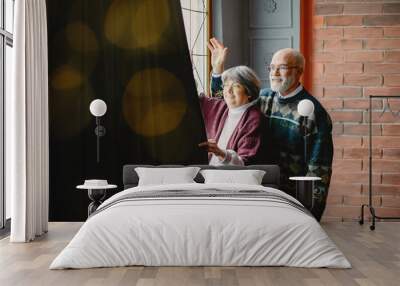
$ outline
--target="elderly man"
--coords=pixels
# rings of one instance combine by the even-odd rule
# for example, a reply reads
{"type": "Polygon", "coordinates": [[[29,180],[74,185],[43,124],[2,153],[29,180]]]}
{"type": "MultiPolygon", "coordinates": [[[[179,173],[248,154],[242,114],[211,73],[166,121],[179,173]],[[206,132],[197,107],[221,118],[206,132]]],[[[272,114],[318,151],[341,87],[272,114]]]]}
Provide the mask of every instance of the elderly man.
{"type": "MultiPolygon", "coordinates": [[[[292,176],[318,176],[322,179],[317,185],[314,191],[314,205],[311,211],[317,220],[321,219],[325,207],[331,175],[332,157],[333,159],[332,124],[329,115],[320,103],[304,89],[300,82],[300,79],[304,69],[304,57],[296,50],[288,48],[278,51],[274,54],[270,65],[266,67],[269,72],[270,88],[261,90],[259,101],[261,111],[267,116],[269,129],[267,138],[271,143],[266,151],[281,168],[281,184],[284,191],[293,195],[295,191],[295,183],[288,179],[292,176]],[[307,138],[308,146],[308,153],[305,161],[304,154],[304,142],[301,125],[304,119],[297,111],[297,104],[304,99],[308,99],[312,101],[315,107],[314,112],[309,118],[307,125],[310,134],[307,138]]],[[[224,45],[213,38],[208,45],[212,56],[213,74],[211,84],[211,91],[213,96],[219,96],[222,88],[222,84],[220,76],[224,68],[224,64],[228,50],[224,45]]]]}

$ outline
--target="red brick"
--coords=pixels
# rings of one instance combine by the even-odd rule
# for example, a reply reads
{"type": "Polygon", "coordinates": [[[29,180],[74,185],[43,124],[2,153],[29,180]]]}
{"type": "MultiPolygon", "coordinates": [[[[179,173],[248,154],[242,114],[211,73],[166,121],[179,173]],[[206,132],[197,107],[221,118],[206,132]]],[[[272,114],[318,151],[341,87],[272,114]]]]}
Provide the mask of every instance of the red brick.
{"type": "Polygon", "coordinates": [[[324,96],[327,97],[335,97],[339,98],[346,97],[361,97],[362,95],[362,90],[361,88],[353,87],[325,87],[324,90],[324,96]]]}
{"type": "MultiPolygon", "coordinates": [[[[373,183],[372,188],[372,190],[373,194],[378,195],[395,195],[400,194],[400,186],[396,185],[374,185],[373,183]]],[[[365,192],[363,188],[363,193],[368,194],[368,187],[366,184],[365,188],[365,192]]]]}
{"type": "Polygon", "coordinates": [[[400,98],[394,98],[392,99],[387,99],[387,102],[385,99],[385,104],[391,109],[393,113],[398,114],[399,114],[400,110],[400,98]]]}
{"type": "Polygon", "coordinates": [[[384,36],[387,37],[400,37],[400,27],[384,27],[384,36]]]}
{"type": "MultiPolygon", "coordinates": [[[[357,196],[343,196],[343,204],[347,206],[360,206],[363,204],[368,204],[369,202],[369,196],[365,195],[361,195],[357,196]]],[[[378,196],[374,195],[373,197],[372,195],[372,202],[374,206],[381,206],[381,197],[379,194],[378,196]]]]}
{"type": "Polygon", "coordinates": [[[400,4],[398,3],[385,3],[383,6],[383,13],[388,14],[400,14],[400,4]]]}
{"type": "MultiPolygon", "coordinates": [[[[372,139],[372,143],[373,147],[378,148],[400,148],[400,137],[394,136],[373,136],[372,139]]],[[[363,146],[369,147],[369,140],[367,136],[362,142],[363,146]]]]}
{"type": "Polygon", "coordinates": [[[319,100],[321,104],[326,108],[324,109],[339,109],[343,108],[343,100],[341,99],[328,99],[324,98],[324,99],[319,100]]]}
{"type": "Polygon", "coordinates": [[[342,172],[348,171],[353,172],[360,172],[362,169],[362,160],[360,159],[343,159],[341,160],[334,160],[333,163],[333,167],[334,169],[338,169],[342,172]]]}
{"type": "Polygon", "coordinates": [[[343,10],[343,4],[316,4],[315,7],[315,15],[335,15],[342,14],[343,10]]]}
{"type": "MultiPolygon", "coordinates": [[[[386,51],[385,54],[384,58],[385,62],[400,63],[400,51],[386,51]]],[[[400,46],[399,47],[400,49],[400,46]]]]}
{"type": "Polygon", "coordinates": [[[362,112],[358,111],[329,111],[331,118],[334,123],[339,122],[362,122],[362,112]]]}
{"type": "Polygon", "coordinates": [[[386,74],[388,75],[384,75],[384,84],[385,86],[394,87],[400,87],[400,74],[386,74]]]}
{"type": "Polygon", "coordinates": [[[361,137],[345,136],[334,136],[333,138],[334,146],[337,147],[361,147],[362,142],[362,138],[361,137]]]}
{"type": "Polygon", "coordinates": [[[399,185],[400,185],[400,173],[385,173],[387,174],[382,174],[382,184],[399,185]]]}
{"type": "MultiPolygon", "coordinates": [[[[356,183],[363,184],[367,184],[369,181],[369,176],[368,172],[357,173],[349,172],[340,172],[340,170],[339,170],[334,173],[333,172],[332,178],[339,181],[344,184],[346,183],[353,184],[358,184],[356,183]]],[[[372,178],[373,183],[376,184],[380,184],[381,180],[381,174],[373,173],[372,178]]],[[[376,185],[379,186],[381,185],[376,185]]]]}
{"type": "Polygon", "coordinates": [[[382,125],[382,135],[395,135],[400,136],[400,125],[382,125]]]}
{"type": "Polygon", "coordinates": [[[358,14],[381,14],[382,10],[383,10],[383,6],[382,4],[370,3],[363,3],[362,5],[358,4],[345,4],[344,7],[343,14],[353,14],[351,15],[358,14]]]}
{"type": "Polygon", "coordinates": [[[322,86],[314,85],[313,84],[312,91],[313,96],[318,98],[323,97],[323,88],[322,86]]]}
{"type": "Polygon", "coordinates": [[[383,217],[399,217],[400,215],[400,208],[396,208],[382,207],[378,207],[380,208],[375,208],[376,215],[383,217]]]}
{"type": "Polygon", "coordinates": [[[360,207],[358,206],[340,206],[328,205],[325,211],[324,216],[329,217],[335,216],[339,216],[343,218],[352,219],[356,220],[360,214],[360,207]]]}
{"type": "Polygon", "coordinates": [[[312,62],[313,75],[316,76],[317,74],[320,78],[323,75],[324,71],[324,64],[320,63],[318,63],[312,62]]]}
{"type": "Polygon", "coordinates": [[[337,180],[333,181],[332,179],[329,189],[329,194],[339,195],[344,194],[348,195],[350,194],[355,195],[359,195],[362,193],[361,189],[362,185],[359,183],[360,184],[349,183],[345,184],[340,182],[340,180],[337,180]]]}
{"type": "Polygon", "coordinates": [[[382,28],[373,27],[368,28],[364,27],[356,28],[350,27],[348,28],[344,28],[344,38],[359,38],[363,39],[368,38],[378,38],[383,37],[383,33],[384,29],[382,28]]]}
{"type": "Polygon", "coordinates": [[[340,135],[343,134],[343,124],[333,124],[332,133],[332,134],[336,135],[340,135]]]}
{"type": "Polygon", "coordinates": [[[314,52],[313,57],[313,61],[317,63],[332,63],[342,62],[343,60],[343,55],[339,52],[314,52]]]}
{"type": "Polygon", "coordinates": [[[368,63],[364,64],[364,72],[367,73],[374,73],[385,74],[400,73],[400,66],[399,64],[387,63],[388,64],[380,63],[368,63]]]}
{"type": "Polygon", "coordinates": [[[346,52],[344,56],[344,58],[345,62],[381,62],[383,59],[383,52],[379,51],[352,51],[350,52],[346,52]]]}
{"type": "MultiPolygon", "coordinates": [[[[379,123],[400,123],[400,117],[394,115],[390,112],[384,112],[386,113],[378,112],[374,112],[373,110],[372,115],[372,121],[374,124],[379,123]]],[[[365,112],[364,115],[364,121],[368,123],[369,121],[369,112],[365,112]]]]}
{"type": "Polygon", "coordinates": [[[342,85],[343,83],[343,74],[329,74],[325,73],[316,78],[314,78],[314,84],[330,85],[342,85]]]}
{"type": "Polygon", "coordinates": [[[328,26],[362,26],[363,20],[363,16],[326,16],[325,19],[325,24],[328,26]]]}
{"type": "MultiPolygon", "coordinates": [[[[356,172],[358,173],[350,172],[340,172],[340,170],[334,170],[331,181],[335,181],[337,180],[339,181],[343,184],[356,184],[358,183],[363,184],[367,184],[369,180],[369,176],[368,172],[356,172]]],[[[372,177],[374,183],[376,184],[380,184],[381,180],[381,176],[380,174],[376,174],[374,173],[372,177]]]]}
{"type": "MultiPolygon", "coordinates": [[[[400,95],[400,87],[368,87],[364,88],[364,96],[375,95],[379,96],[396,95],[400,95]]],[[[400,65],[399,66],[400,68],[400,65]]]]}
{"type": "MultiPolygon", "coordinates": [[[[378,159],[374,159],[373,161],[372,168],[374,172],[392,172],[390,173],[396,172],[400,172],[400,161],[398,160],[392,160],[378,159]]],[[[368,161],[366,164],[368,165],[368,161]]]]}
{"type": "Polygon", "coordinates": [[[314,38],[320,40],[334,39],[341,38],[343,35],[343,28],[324,28],[322,29],[315,29],[314,32],[314,38]]]}
{"type": "MultiPolygon", "coordinates": [[[[343,133],[346,135],[368,135],[369,133],[369,125],[367,124],[345,124],[343,133]]],[[[379,125],[373,125],[372,128],[372,134],[375,135],[381,135],[381,126],[379,125]]]]}
{"type": "Polygon", "coordinates": [[[400,45],[400,39],[366,39],[365,42],[365,49],[398,49],[400,45]]]}
{"type": "Polygon", "coordinates": [[[382,84],[382,76],[378,75],[368,74],[345,74],[344,79],[344,84],[346,85],[369,86],[378,86],[382,84]]]}
{"type": "Polygon", "coordinates": [[[343,202],[343,195],[338,195],[328,194],[327,201],[327,205],[341,205],[343,202]]]}
{"type": "MultiPolygon", "coordinates": [[[[365,158],[369,157],[369,149],[367,148],[344,148],[343,157],[343,158],[347,159],[358,158],[365,158]]],[[[373,148],[372,151],[372,157],[375,158],[381,158],[381,149],[375,148],[373,148]]]]}
{"type": "MultiPolygon", "coordinates": [[[[393,26],[400,25],[400,17],[397,15],[367,15],[365,16],[364,16],[362,21],[363,25],[368,26],[393,26]]],[[[357,19],[355,22],[359,21],[357,19]]]]}
{"type": "Polygon", "coordinates": [[[319,51],[323,50],[323,40],[315,40],[314,38],[313,44],[313,48],[315,51],[319,51]]]}
{"type": "MultiPolygon", "coordinates": [[[[346,99],[343,101],[344,107],[344,109],[361,109],[365,110],[369,108],[369,99],[346,99]]],[[[381,109],[383,105],[382,104],[382,100],[378,99],[373,99],[372,102],[372,108],[375,109],[381,109]]]]}
{"type": "Polygon", "coordinates": [[[384,149],[383,150],[383,158],[386,159],[400,159],[400,149],[398,148],[386,148],[384,149]]]}
{"type": "Polygon", "coordinates": [[[334,148],[334,152],[333,157],[335,159],[342,159],[343,157],[343,148],[334,148]]]}
{"type": "Polygon", "coordinates": [[[324,49],[327,50],[358,50],[362,49],[363,45],[363,44],[362,40],[346,39],[338,39],[334,40],[324,40],[324,49]]]}
{"type": "Polygon", "coordinates": [[[400,208],[400,198],[396,196],[382,196],[382,206],[385,207],[393,207],[400,208]]]}
{"type": "Polygon", "coordinates": [[[314,29],[316,28],[320,28],[324,26],[324,17],[322,16],[314,16],[313,19],[313,25],[314,29]]]}
{"type": "Polygon", "coordinates": [[[362,73],[363,69],[363,64],[359,63],[346,63],[344,64],[326,64],[325,67],[325,72],[328,73],[362,73]]]}

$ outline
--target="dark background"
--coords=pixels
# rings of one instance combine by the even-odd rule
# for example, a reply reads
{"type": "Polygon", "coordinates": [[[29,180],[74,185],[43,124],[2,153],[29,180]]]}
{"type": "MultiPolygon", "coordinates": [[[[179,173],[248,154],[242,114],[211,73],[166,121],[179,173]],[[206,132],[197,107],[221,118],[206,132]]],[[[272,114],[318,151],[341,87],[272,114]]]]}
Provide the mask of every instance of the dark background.
{"type": "MultiPolygon", "coordinates": [[[[127,6],[123,10],[126,19],[134,19],[137,6],[142,4],[143,0],[112,1],[108,0],[47,0],[49,66],[49,107],[50,129],[50,197],[49,216],[51,221],[84,221],[87,216],[87,207],[89,202],[86,191],[75,189],[76,185],[82,184],[85,179],[104,179],[119,186],[118,191],[122,190],[122,165],[127,164],[184,164],[207,163],[207,154],[196,145],[206,139],[188,50],[179,0],[153,1],[158,9],[147,9],[144,23],[139,26],[144,32],[159,24],[159,9],[168,9],[169,18],[168,25],[163,30],[160,40],[156,43],[146,47],[125,48],[112,43],[105,34],[105,26],[110,23],[122,23],[118,15],[107,15],[111,5],[121,3],[127,6]],[[155,95],[147,92],[145,100],[133,104],[132,113],[136,119],[149,116],[148,107],[163,100],[181,101],[186,108],[183,116],[175,128],[158,135],[140,134],[131,128],[126,118],[130,110],[124,115],[124,95],[129,82],[134,74],[146,68],[155,68],[164,70],[178,79],[178,83],[173,81],[155,95]],[[89,112],[89,105],[92,100],[98,98],[107,102],[107,112],[101,119],[106,129],[106,136],[101,138],[101,163],[96,163],[96,137],[94,133],[95,119],[89,112]],[[176,97],[176,90],[183,90],[184,97],[176,97]]],[[[155,115],[156,124],[167,124],[174,114],[170,113],[160,114],[155,115]]],[[[162,86],[163,79],[154,78],[154,84],[148,88],[153,89],[162,86]]],[[[129,47],[130,36],[128,32],[123,38],[129,47]]],[[[136,20],[126,25],[139,25],[136,20]]],[[[111,30],[122,26],[114,25],[111,30]]]]}

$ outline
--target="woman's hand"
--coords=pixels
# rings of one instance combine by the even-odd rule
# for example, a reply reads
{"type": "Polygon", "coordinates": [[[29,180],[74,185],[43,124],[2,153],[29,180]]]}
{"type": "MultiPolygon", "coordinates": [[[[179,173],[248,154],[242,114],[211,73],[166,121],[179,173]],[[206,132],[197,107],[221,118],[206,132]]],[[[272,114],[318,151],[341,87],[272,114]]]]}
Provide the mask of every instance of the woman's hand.
{"type": "Polygon", "coordinates": [[[211,38],[208,44],[207,43],[209,51],[210,49],[211,55],[211,64],[213,69],[213,73],[217,74],[221,74],[224,70],[224,64],[228,50],[228,48],[226,47],[215,38],[211,38]]]}
{"type": "Polygon", "coordinates": [[[221,161],[224,160],[226,155],[224,151],[219,148],[215,140],[213,139],[208,139],[208,141],[198,144],[199,147],[206,148],[209,153],[212,153],[220,159],[221,161]]]}

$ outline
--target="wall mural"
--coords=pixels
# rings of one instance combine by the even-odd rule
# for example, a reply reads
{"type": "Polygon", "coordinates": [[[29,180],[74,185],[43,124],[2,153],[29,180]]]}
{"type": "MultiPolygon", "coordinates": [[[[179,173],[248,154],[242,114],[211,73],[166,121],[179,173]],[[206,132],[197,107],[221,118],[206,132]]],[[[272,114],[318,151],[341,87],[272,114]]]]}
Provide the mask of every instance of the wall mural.
{"type": "Polygon", "coordinates": [[[63,1],[47,0],[49,63],[50,164],[50,221],[77,221],[86,219],[88,201],[86,192],[75,190],[75,186],[82,183],[84,179],[101,178],[122,186],[122,166],[127,163],[140,164],[184,164],[207,163],[207,153],[196,144],[205,141],[204,124],[202,118],[185,35],[179,0],[85,0],[63,1]],[[90,102],[97,98],[104,100],[107,105],[107,111],[101,122],[108,132],[101,139],[101,163],[96,162],[95,118],[89,112],[90,102]]]}

